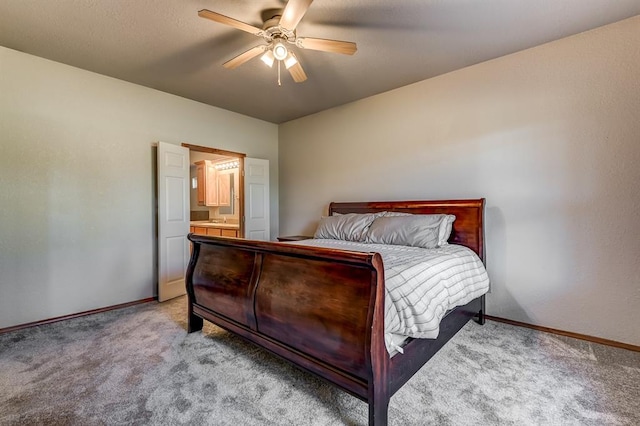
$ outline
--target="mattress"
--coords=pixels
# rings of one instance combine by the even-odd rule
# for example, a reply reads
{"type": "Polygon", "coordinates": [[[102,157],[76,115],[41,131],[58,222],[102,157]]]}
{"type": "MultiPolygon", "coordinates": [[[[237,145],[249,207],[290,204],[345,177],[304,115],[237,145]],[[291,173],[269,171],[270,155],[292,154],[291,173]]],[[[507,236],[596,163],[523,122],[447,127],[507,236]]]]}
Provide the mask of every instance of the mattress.
{"type": "Polygon", "coordinates": [[[400,342],[407,337],[436,339],[439,333],[439,325],[441,320],[449,310],[465,304],[489,291],[489,278],[485,267],[475,252],[464,246],[449,244],[433,249],[395,245],[372,244],[330,239],[310,239],[294,242],[301,245],[361,252],[377,252],[382,256],[385,276],[385,343],[390,354],[402,351],[400,342]]]}

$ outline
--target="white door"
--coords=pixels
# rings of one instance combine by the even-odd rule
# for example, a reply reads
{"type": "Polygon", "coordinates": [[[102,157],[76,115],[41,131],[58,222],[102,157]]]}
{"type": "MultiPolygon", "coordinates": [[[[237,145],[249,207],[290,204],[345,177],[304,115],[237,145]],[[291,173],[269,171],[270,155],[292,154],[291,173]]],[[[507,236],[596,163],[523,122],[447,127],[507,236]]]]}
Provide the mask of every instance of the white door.
{"type": "Polygon", "coordinates": [[[262,159],[244,158],[244,170],[245,176],[244,180],[245,214],[245,238],[256,240],[270,240],[269,192],[269,161],[262,159]]]}
{"type": "Polygon", "coordinates": [[[186,237],[189,232],[190,219],[189,214],[189,184],[190,176],[189,149],[180,146],[159,142],[157,160],[158,186],[158,298],[160,302],[185,294],[185,276],[190,254],[189,249],[189,242],[186,237]]]}

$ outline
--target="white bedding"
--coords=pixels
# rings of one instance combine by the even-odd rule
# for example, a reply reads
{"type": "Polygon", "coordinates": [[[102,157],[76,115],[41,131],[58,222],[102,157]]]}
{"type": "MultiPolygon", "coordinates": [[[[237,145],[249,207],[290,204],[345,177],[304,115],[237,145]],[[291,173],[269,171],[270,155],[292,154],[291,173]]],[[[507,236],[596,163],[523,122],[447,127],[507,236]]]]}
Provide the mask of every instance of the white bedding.
{"type": "Polygon", "coordinates": [[[437,338],[439,331],[439,322],[449,310],[465,304],[487,292],[489,288],[489,278],[482,262],[471,249],[458,245],[446,245],[433,249],[395,245],[372,244],[330,239],[311,239],[294,242],[302,245],[365,252],[377,252],[381,254],[384,266],[386,295],[385,300],[385,342],[389,353],[402,352],[401,348],[394,342],[393,335],[400,335],[417,338],[437,338]]]}

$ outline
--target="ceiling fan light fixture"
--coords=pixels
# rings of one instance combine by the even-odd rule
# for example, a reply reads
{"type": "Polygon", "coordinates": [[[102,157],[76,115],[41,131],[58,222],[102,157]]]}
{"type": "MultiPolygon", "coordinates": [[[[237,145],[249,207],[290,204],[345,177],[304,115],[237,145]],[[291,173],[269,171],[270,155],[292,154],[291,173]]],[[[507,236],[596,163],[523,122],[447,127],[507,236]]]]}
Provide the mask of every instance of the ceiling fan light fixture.
{"type": "Polygon", "coordinates": [[[298,63],[298,61],[295,56],[291,53],[290,52],[284,61],[286,69],[290,69],[289,68],[297,63],[298,63]]]}
{"type": "Polygon", "coordinates": [[[271,50],[267,50],[260,58],[267,66],[272,67],[275,60],[274,54],[271,50]]]}
{"type": "Polygon", "coordinates": [[[288,52],[288,50],[286,46],[280,41],[279,41],[274,44],[273,49],[273,56],[278,60],[283,60],[287,58],[288,52]]]}

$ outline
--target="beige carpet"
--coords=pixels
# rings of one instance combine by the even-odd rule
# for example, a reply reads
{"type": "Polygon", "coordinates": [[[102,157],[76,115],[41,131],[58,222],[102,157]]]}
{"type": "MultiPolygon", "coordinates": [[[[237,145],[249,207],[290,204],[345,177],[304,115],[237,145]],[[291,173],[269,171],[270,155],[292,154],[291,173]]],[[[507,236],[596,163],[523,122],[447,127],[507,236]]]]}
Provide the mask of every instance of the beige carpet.
{"type": "MultiPolygon", "coordinates": [[[[365,403],[295,368],[262,350],[207,323],[202,333],[186,334],[186,300],[181,298],[164,304],[152,303],[0,335],[0,425],[367,425],[367,407],[365,403]]],[[[484,327],[471,322],[391,399],[389,419],[392,425],[640,425],[640,353],[606,347],[488,321],[484,327]]]]}

